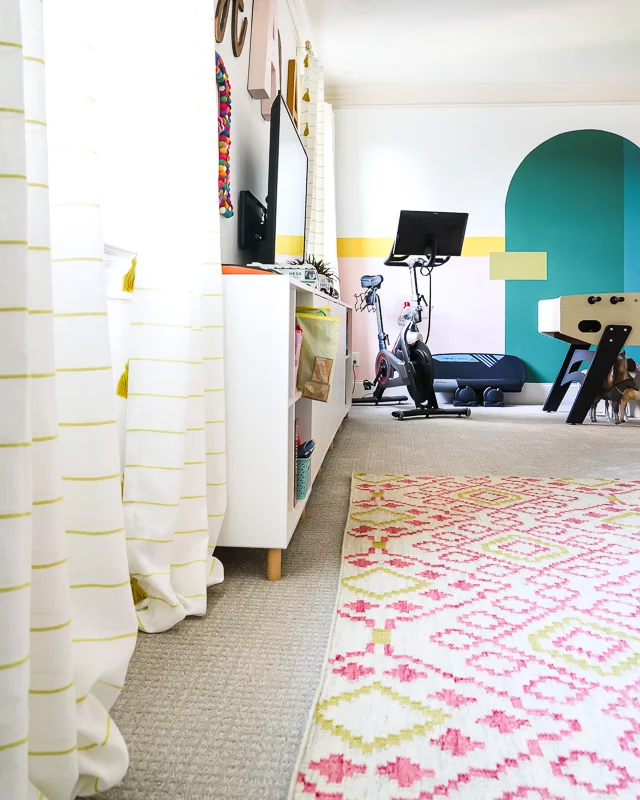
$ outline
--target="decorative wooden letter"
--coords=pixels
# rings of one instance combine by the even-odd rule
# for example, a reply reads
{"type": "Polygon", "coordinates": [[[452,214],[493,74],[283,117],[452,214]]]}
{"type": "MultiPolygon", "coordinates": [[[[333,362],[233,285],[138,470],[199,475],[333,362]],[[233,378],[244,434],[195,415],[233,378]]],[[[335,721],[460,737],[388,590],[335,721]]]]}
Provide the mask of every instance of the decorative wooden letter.
{"type": "Polygon", "coordinates": [[[244,12],[244,0],[234,0],[232,20],[232,45],[234,56],[238,57],[241,55],[245,42],[248,26],[248,21],[246,17],[242,20],[240,31],[238,34],[238,12],[244,12]]]}
{"type": "Polygon", "coordinates": [[[272,104],[276,96],[278,88],[278,66],[279,62],[277,16],[277,0],[254,0],[253,18],[248,86],[248,90],[253,98],[261,100],[262,114],[265,120],[269,120],[272,104]]]}
{"type": "Polygon", "coordinates": [[[238,57],[241,55],[244,45],[248,27],[248,21],[246,17],[242,20],[239,32],[238,30],[239,12],[244,12],[244,0],[217,0],[215,15],[215,38],[218,43],[222,42],[224,38],[231,4],[233,3],[232,18],[232,47],[234,56],[238,57]]]}
{"type": "Polygon", "coordinates": [[[215,15],[215,36],[216,42],[221,43],[224,38],[228,18],[229,8],[232,0],[217,0],[215,15]]]}
{"type": "Polygon", "coordinates": [[[298,126],[298,87],[297,64],[296,59],[290,59],[288,63],[287,101],[287,106],[297,128],[298,126]]]}

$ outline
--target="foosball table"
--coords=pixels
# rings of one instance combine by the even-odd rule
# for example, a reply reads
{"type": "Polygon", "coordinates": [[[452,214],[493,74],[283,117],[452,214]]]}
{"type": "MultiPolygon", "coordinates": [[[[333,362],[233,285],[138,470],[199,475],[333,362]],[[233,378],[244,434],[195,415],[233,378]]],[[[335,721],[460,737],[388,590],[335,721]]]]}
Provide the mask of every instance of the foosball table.
{"type": "Polygon", "coordinates": [[[626,346],[640,345],[640,292],[614,294],[568,295],[538,302],[538,332],[569,343],[568,351],[543,407],[543,411],[557,411],[572,382],[578,382],[580,387],[566,421],[571,424],[582,423],[599,393],[618,355],[626,346]]]}

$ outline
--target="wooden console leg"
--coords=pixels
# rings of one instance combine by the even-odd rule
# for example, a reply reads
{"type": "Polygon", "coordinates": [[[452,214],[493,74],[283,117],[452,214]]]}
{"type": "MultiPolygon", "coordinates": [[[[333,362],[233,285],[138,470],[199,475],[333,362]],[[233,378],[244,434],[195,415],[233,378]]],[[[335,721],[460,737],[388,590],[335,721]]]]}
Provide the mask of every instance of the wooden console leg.
{"type": "Polygon", "coordinates": [[[281,572],[282,550],[270,548],[267,552],[267,580],[272,581],[279,581],[281,578],[281,572]]]}
{"type": "Polygon", "coordinates": [[[341,423],[339,426],[338,431],[339,433],[342,432],[343,428],[343,424],[341,423]]]}
{"type": "Polygon", "coordinates": [[[332,439],[329,449],[330,450],[332,451],[334,448],[334,441],[332,439]]]}
{"type": "Polygon", "coordinates": [[[306,518],[306,513],[307,515],[306,509],[306,505],[301,514],[301,519],[303,522],[306,518]]]}

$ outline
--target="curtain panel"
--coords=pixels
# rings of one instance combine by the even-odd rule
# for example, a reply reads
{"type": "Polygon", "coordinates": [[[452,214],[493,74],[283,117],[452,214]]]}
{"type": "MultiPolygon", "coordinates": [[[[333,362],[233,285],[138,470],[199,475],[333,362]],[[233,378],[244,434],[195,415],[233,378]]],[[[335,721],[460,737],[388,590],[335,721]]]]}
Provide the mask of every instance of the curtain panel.
{"type": "Polygon", "coordinates": [[[102,269],[102,245],[94,163],[91,25],[92,2],[61,0],[47,10],[46,37],[43,32],[43,4],[37,0],[0,0],[0,341],[0,742],[1,794],[13,800],[59,800],[106,790],[121,780],[128,766],[127,748],[108,712],[121,689],[137,635],[127,564],[102,269]]]}

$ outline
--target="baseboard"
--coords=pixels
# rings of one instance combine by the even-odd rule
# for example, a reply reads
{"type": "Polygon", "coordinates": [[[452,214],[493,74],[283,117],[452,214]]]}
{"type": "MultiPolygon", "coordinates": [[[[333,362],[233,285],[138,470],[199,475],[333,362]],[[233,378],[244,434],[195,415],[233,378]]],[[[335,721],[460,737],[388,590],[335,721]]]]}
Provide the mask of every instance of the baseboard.
{"type": "MultiPolygon", "coordinates": [[[[505,405],[529,405],[542,407],[548,395],[552,385],[551,383],[525,383],[522,392],[518,393],[505,393],[505,405]]],[[[578,390],[578,384],[572,384],[568,391],[560,408],[563,409],[569,409],[573,403],[578,390]]],[[[353,396],[355,398],[362,397],[368,393],[364,389],[362,381],[356,381],[353,396]]],[[[445,403],[451,400],[450,396],[442,395],[438,395],[438,400],[445,403]]],[[[396,393],[401,392],[401,389],[395,389],[396,393]]]]}

